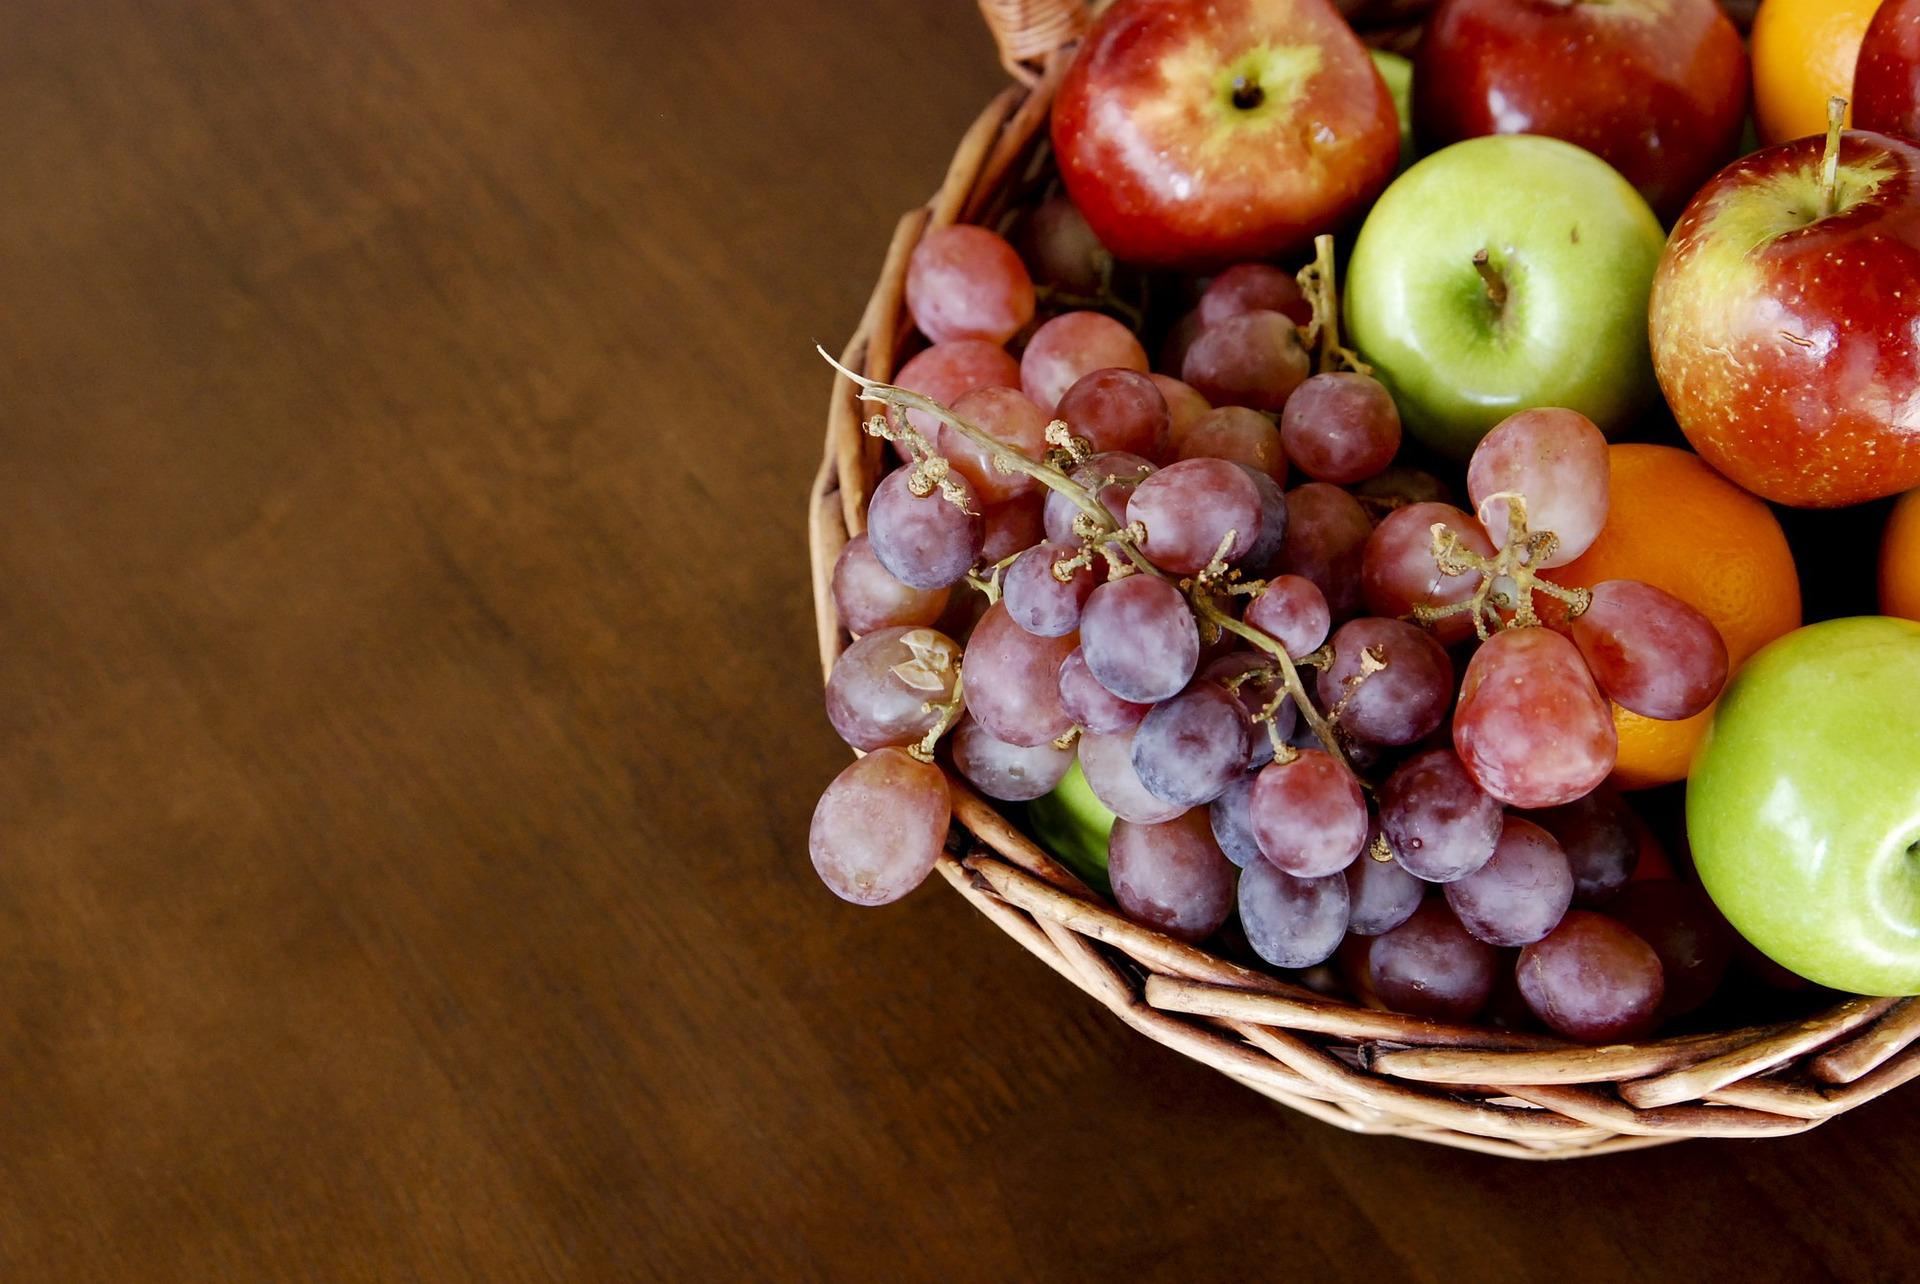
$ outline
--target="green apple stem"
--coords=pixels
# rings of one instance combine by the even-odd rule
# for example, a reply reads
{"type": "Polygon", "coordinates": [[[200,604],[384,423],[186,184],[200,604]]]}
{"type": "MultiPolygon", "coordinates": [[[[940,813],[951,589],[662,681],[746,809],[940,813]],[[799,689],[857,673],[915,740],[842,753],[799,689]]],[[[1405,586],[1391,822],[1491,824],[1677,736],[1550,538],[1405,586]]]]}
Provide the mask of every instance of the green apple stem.
{"type": "Polygon", "coordinates": [[[1508,297],[1508,287],[1504,279],[1497,269],[1492,266],[1489,253],[1485,248],[1473,255],[1473,266],[1484,282],[1488,296],[1496,313],[1504,312],[1508,297]]]}
{"type": "Polygon", "coordinates": [[[1828,100],[1828,127],[1823,155],[1822,176],[1822,217],[1831,217],[1838,213],[1838,169],[1843,126],[1849,100],[1837,95],[1828,100]]]}

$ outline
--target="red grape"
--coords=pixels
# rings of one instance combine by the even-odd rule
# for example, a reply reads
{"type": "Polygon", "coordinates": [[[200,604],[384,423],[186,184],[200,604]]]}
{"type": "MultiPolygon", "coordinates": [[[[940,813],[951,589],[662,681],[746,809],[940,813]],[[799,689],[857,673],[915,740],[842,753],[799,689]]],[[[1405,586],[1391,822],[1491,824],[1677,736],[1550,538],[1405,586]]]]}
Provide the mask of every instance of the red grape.
{"type": "Polygon", "coordinates": [[[1198,629],[1187,601],[1176,586],[1151,575],[1138,573],[1098,585],[1086,603],[1081,620],[1081,648],[1089,668],[1102,685],[1121,699],[1150,704],[1167,699],[1185,687],[1197,668],[1199,653],[1198,629]]]}
{"type": "Polygon", "coordinates": [[[1312,479],[1349,485],[1378,475],[1392,463],[1401,443],[1401,420],[1388,389],[1372,376],[1350,372],[1331,372],[1310,376],[1287,401],[1279,428],[1287,457],[1312,479]]]}
{"type": "Polygon", "coordinates": [[[1166,803],[1147,791],[1132,767],[1132,746],[1136,728],[1113,734],[1082,733],[1078,745],[1078,756],[1086,783],[1100,802],[1122,819],[1139,824],[1154,824],[1171,819],[1189,810],[1179,805],[1166,803]]]}
{"type": "Polygon", "coordinates": [[[1243,407],[1229,406],[1207,412],[1178,439],[1174,454],[1180,459],[1213,458],[1233,461],[1261,471],[1281,484],[1286,480],[1287,463],[1279,431],[1266,415],[1243,407]]]}
{"type": "Polygon", "coordinates": [[[1312,308],[1300,289],[1295,275],[1265,263],[1245,263],[1229,267],[1216,276],[1202,295],[1196,310],[1202,327],[1211,327],[1233,316],[1261,310],[1281,313],[1298,326],[1306,326],[1312,319],[1312,308]]]}
{"type": "Polygon", "coordinates": [[[1247,770],[1251,752],[1252,726],[1238,698],[1216,682],[1198,680],[1179,695],[1155,705],[1135,730],[1131,760],[1136,774],[1149,793],[1170,803],[1196,808],[1210,803],[1247,770]]]}
{"type": "Polygon", "coordinates": [[[1697,1009],[1715,994],[1731,962],[1734,947],[1731,930],[1701,890],[1672,880],[1637,880],[1628,885],[1611,907],[1611,913],[1653,949],[1661,962],[1665,987],[1661,1013],[1663,1018],[1682,1016],[1697,1009]]]}
{"type": "MultiPolygon", "coordinates": [[[[1040,461],[1046,453],[1045,431],[1048,421],[1043,412],[1015,388],[979,388],[962,395],[950,406],[954,413],[1030,460],[1040,461]]],[[[1025,473],[1003,471],[997,467],[990,452],[959,431],[942,422],[934,439],[934,449],[971,483],[984,504],[995,505],[1039,491],[1041,483],[1025,473]]]]}
{"type": "Polygon", "coordinates": [[[1280,870],[1301,877],[1315,877],[1340,873],[1360,854],[1368,834],[1368,811],[1357,780],[1339,762],[1321,750],[1303,750],[1291,762],[1275,762],[1259,771],[1251,801],[1256,837],[1263,854],[1280,870]]]}
{"type": "Polygon", "coordinates": [[[1109,841],[1109,875],[1117,904],[1127,917],[1189,943],[1211,936],[1225,922],[1233,907],[1236,872],[1213,838],[1204,812],[1192,811],[1160,823],[1142,824],[1122,819],[1115,822],[1109,841]]]}
{"type": "Polygon", "coordinates": [[[1035,311],[1035,289],[1026,267],[1013,247],[995,232],[977,225],[955,224],[927,231],[910,256],[905,285],[906,305],[917,327],[934,342],[974,338],[1004,344],[1029,323],[1035,311]]]}
{"type": "Polygon", "coordinates": [[[1241,925],[1249,944],[1260,957],[1273,966],[1296,969],[1314,966],[1333,956],[1346,933],[1349,916],[1349,893],[1347,881],[1339,875],[1305,878],[1290,875],[1263,861],[1255,861],[1240,874],[1237,899],[1241,925]]]}
{"type": "Polygon", "coordinates": [[[1445,651],[1428,634],[1403,621],[1366,617],[1345,624],[1334,634],[1332,662],[1317,676],[1317,694],[1344,732],[1359,740],[1382,745],[1407,745],[1430,735],[1443,721],[1453,690],[1454,669],[1445,651]],[[1368,656],[1384,665],[1368,673],[1362,659],[1368,656]]]}
{"type": "Polygon", "coordinates": [[[1720,693],[1729,671],[1729,654],[1720,632],[1704,614],[1672,594],[1640,581],[1610,580],[1593,585],[1591,605],[1571,623],[1573,638],[1603,692],[1620,706],[1650,719],[1675,720],[1691,717],[1707,708],[1720,693]]]}
{"type": "Polygon", "coordinates": [[[1374,859],[1370,851],[1348,866],[1344,874],[1348,886],[1350,906],[1348,931],[1364,936],[1378,936],[1401,925],[1420,907],[1427,886],[1394,861],[1374,859]]]}
{"type": "Polygon", "coordinates": [[[1574,903],[1592,908],[1614,896],[1631,878],[1639,859],[1640,841],[1628,804],[1614,790],[1604,787],[1568,804],[1535,813],[1531,818],[1553,835],[1567,855],[1575,880],[1574,903]]]}
{"type": "Polygon", "coordinates": [[[1164,396],[1151,377],[1134,369],[1108,368],[1095,370],[1076,381],[1061,398],[1054,417],[1065,421],[1074,435],[1084,438],[1095,452],[1120,452],[1157,458],[1162,453],[1170,428],[1170,412],[1164,396]]]}
{"type": "Polygon", "coordinates": [[[937,766],[920,762],[900,748],[882,748],[848,765],[825,790],[814,812],[809,833],[810,857],[817,873],[835,895],[858,905],[877,905],[897,900],[924,881],[944,847],[950,823],[950,798],[945,775],[937,766]]]}
{"type": "Polygon", "coordinates": [[[1445,885],[1445,898],[1463,926],[1475,937],[1493,946],[1518,947],[1541,939],[1558,924],[1569,908],[1575,884],[1567,857],[1549,833],[1527,820],[1508,816],[1492,858],[1473,873],[1445,885]]]}
{"type": "Polygon", "coordinates": [[[1308,655],[1326,641],[1330,625],[1330,614],[1325,596],[1312,581],[1298,575],[1282,575],[1267,581],[1263,589],[1249,601],[1244,613],[1244,622],[1278,641],[1291,658],[1308,655]]]}
{"type": "Polygon", "coordinates": [[[1343,622],[1361,611],[1361,570],[1365,547],[1373,528],[1364,510],[1348,492],[1332,484],[1313,482],[1287,492],[1287,532],[1278,560],[1279,570],[1309,578],[1325,595],[1334,621],[1343,622]]]}
{"type": "Polygon", "coordinates": [[[1149,376],[1162,395],[1169,412],[1168,447],[1176,447],[1189,429],[1212,409],[1210,403],[1189,385],[1180,380],[1164,374],[1154,373],[1149,376]]]}
{"type": "Polygon", "coordinates": [[[955,767],[985,796],[1004,801],[1026,801],[1043,796],[1059,784],[1075,760],[1073,749],[1062,749],[1050,742],[1035,746],[1015,746],[994,736],[970,716],[963,716],[948,739],[955,767]]]}
{"type": "Polygon", "coordinates": [[[1062,662],[1058,674],[1058,684],[1062,706],[1079,726],[1090,733],[1111,734],[1131,730],[1141,721],[1152,706],[1123,700],[1111,693],[1094,678],[1080,649],[1076,647],[1062,662]]]}
{"type": "Polygon", "coordinates": [[[1223,852],[1232,863],[1243,869],[1266,863],[1259,850],[1253,829],[1251,813],[1251,797],[1256,776],[1252,773],[1240,776],[1208,807],[1210,828],[1223,852]]]}
{"type": "Polygon", "coordinates": [[[1455,748],[1476,782],[1493,798],[1522,809],[1538,809],[1570,802],[1594,790],[1613,769],[1618,743],[1610,706],[1599,693],[1579,652],[1564,636],[1542,627],[1505,629],[1480,646],[1467,666],[1453,723],[1455,748]]]}
{"type": "Polygon", "coordinates": [[[1076,567],[1064,581],[1055,573],[1055,566],[1077,554],[1077,546],[1048,542],[1029,548],[1005,569],[1002,580],[1002,602],[1015,623],[1028,632],[1043,637],[1060,637],[1076,631],[1086,599],[1095,587],[1096,575],[1091,566],[1076,567]]]}
{"type": "Polygon", "coordinates": [[[1040,746],[1061,736],[1074,725],[1060,701],[1057,678],[1058,669],[1075,644],[1073,637],[1037,637],[1018,626],[1002,602],[988,609],[969,638],[961,666],[967,710],[989,733],[1016,746],[1040,746]]]}
{"type": "Polygon", "coordinates": [[[1543,568],[1567,565],[1590,547],[1604,526],[1609,505],[1609,455],[1605,438],[1591,420],[1573,410],[1544,408],[1521,411],[1496,426],[1475,448],[1468,468],[1468,490],[1477,514],[1495,546],[1504,546],[1508,538],[1509,505],[1496,497],[1517,493],[1525,497],[1528,527],[1533,532],[1552,531],[1558,538],[1558,548],[1538,565],[1543,568]]]}
{"type": "Polygon", "coordinates": [[[1040,326],[1031,337],[1020,361],[1021,387],[1045,411],[1053,414],[1070,388],[1089,373],[1114,367],[1145,373],[1150,365],[1138,340],[1123,323],[1097,312],[1077,311],[1058,315],[1040,326]]]}
{"type": "Polygon", "coordinates": [[[1240,561],[1239,568],[1248,578],[1263,578],[1271,574],[1284,548],[1288,522],[1287,495],[1269,474],[1241,464],[1260,497],[1260,534],[1254,545],[1240,561]]]}
{"type": "Polygon", "coordinates": [[[1497,950],[1470,936],[1440,898],[1426,900],[1404,923],[1373,939],[1367,955],[1369,981],[1377,997],[1392,1010],[1439,1020],[1470,1021],[1484,1009],[1492,992],[1499,963],[1497,950]]]}
{"type": "Polygon", "coordinates": [[[951,594],[949,588],[918,589],[901,581],[888,572],[871,551],[868,535],[861,534],[850,540],[836,560],[832,573],[831,590],[838,618],[851,634],[860,635],[889,627],[931,625],[941,617],[951,594]]]}
{"type": "Polygon", "coordinates": [[[979,562],[988,565],[995,564],[1039,542],[1045,535],[1043,520],[1044,506],[1043,495],[1035,493],[997,505],[988,507],[983,515],[983,536],[979,562]]]}
{"type": "Polygon", "coordinates": [[[1128,503],[1128,522],[1142,524],[1146,532],[1139,549],[1155,565],[1177,574],[1193,575],[1209,564],[1226,541],[1224,561],[1235,562],[1251,550],[1259,537],[1261,497],[1244,470],[1225,460],[1189,458],[1169,465],[1141,481],[1128,503]]]}
{"type": "Polygon", "coordinates": [[[1477,786],[1458,757],[1448,749],[1429,749],[1407,760],[1388,777],[1379,790],[1382,830],[1397,861],[1415,876],[1428,882],[1447,883],[1463,877],[1482,867],[1493,855],[1503,826],[1503,808],[1477,786]]]}
{"type": "MultiPolygon", "coordinates": [[[[1450,576],[1440,570],[1433,552],[1432,526],[1441,525],[1454,532],[1466,548],[1490,560],[1496,552],[1477,521],[1463,511],[1444,503],[1419,502],[1391,511],[1371,533],[1363,550],[1362,585],[1367,609],[1377,615],[1398,618],[1412,615],[1418,606],[1447,607],[1470,600],[1484,579],[1478,572],[1450,576]]],[[[1476,634],[1471,613],[1461,612],[1432,623],[1429,630],[1444,644],[1458,643],[1476,634]]]]}
{"type": "MultiPolygon", "coordinates": [[[[1070,471],[1069,477],[1084,488],[1094,491],[1097,500],[1119,524],[1125,525],[1128,515],[1128,503],[1140,479],[1155,472],[1155,466],[1140,456],[1124,452],[1107,452],[1094,455],[1070,471]]],[[[1047,493],[1044,510],[1046,538],[1056,542],[1076,542],[1072,529],[1075,518],[1083,511],[1064,494],[1051,490],[1047,493]]]]}
{"type": "Polygon", "coordinates": [[[1215,406],[1234,405],[1279,413],[1290,395],[1308,377],[1310,362],[1294,323],[1281,313],[1263,310],[1242,313],[1203,329],[1187,349],[1181,368],[1181,378],[1215,406]]]}
{"type": "MultiPolygon", "coordinates": [[[[921,394],[950,409],[967,392],[986,387],[1020,388],[1020,365],[1002,346],[982,340],[965,339],[934,344],[904,363],[892,381],[898,387],[921,394]]],[[[932,444],[937,438],[941,422],[924,411],[914,410],[907,413],[907,421],[932,444]]]]}
{"type": "Polygon", "coordinates": [[[1622,923],[1592,911],[1570,911],[1552,933],[1521,952],[1517,973],[1520,990],[1534,1013],[1552,1029],[1568,1038],[1595,1043],[1625,1042],[1650,1034],[1658,1022],[1665,985],[1660,959],[1654,949],[1622,923]]]}
{"type": "Polygon", "coordinates": [[[851,746],[863,750],[913,744],[925,736],[940,719],[940,706],[949,703],[963,664],[960,648],[952,639],[927,627],[882,629],[857,639],[835,662],[824,689],[827,715],[837,734],[851,746]]]}
{"type": "Polygon", "coordinates": [[[910,468],[895,469],[878,484],[868,506],[868,532],[870,549],[888,572],[910,586],[923,589],[946,588],[963,578],[976,562],[985,543],[980,503],[963,477],[950,474],[946,481],[965,495],[966,507],[955,504],[939,486],[923,497],[910,490],[910,468]]]}

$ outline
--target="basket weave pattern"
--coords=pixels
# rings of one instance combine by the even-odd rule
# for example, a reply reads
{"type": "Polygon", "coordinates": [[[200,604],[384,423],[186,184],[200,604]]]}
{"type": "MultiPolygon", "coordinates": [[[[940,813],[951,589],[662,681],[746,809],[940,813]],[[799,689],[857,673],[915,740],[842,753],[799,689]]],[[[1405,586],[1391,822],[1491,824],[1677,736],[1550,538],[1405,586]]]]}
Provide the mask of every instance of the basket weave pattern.
{"type": "MultiPolygon", "coordinates": [[[[1132,922],[1031,842],[986,800],[950,772],[955,828],[937,869],[956,890],[1006,933],[1133,1028],[1297,1110],[1355,1132],[1397,1134],[1511,1157],[1560,1158],[1633,1149],[1691,1137],[1757,1137],[1801,1132],[1920,1075],[1920,1000],[1851,998],[1819,1016],[1794,1022],[1591,1049],[1548,1037],[1438,1022],[1360,1007],[1251,971],[1132,922]]],[[[872,379],[890,380],[911,327],[903,299],[907,257],[927,230],[957,221],[992,223],[1034,195],[1044,174],[1046,112],[1086,13],[1077,0],[979,0],[1007,65],[1020,82],[995,98],[962,138],[938,193],[900,219],[863,317],[841,360],[872,379]]],[[[851,536],[865,529],[865,505],[884,468],[880,443],[862,433],[863,408],[850,381],[840,377],[832,391],[824,455],[810,494],[811,569],[823,673],[851,640],[837,624],[829,586],[834,561],[851,536]]],[[[1341,5],[1378,40],[1403,39],[1423,0],[1362,0],[1341,5]]]]}

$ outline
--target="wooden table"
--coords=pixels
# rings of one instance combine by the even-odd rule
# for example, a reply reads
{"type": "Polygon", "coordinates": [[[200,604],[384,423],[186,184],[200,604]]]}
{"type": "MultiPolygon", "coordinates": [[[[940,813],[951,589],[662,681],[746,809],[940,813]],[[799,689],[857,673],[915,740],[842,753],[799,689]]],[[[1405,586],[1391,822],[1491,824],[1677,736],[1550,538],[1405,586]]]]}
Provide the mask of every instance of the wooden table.
{"type": "Polygon", "coordinates": [[[803,507],[828,379],[810,347],[851,330],[894,216],[933,187],[959,131],[1002,78],[964,0],[763,4],[729,0],[252,0],[227,3],[25,0],[0,49],[0,907],[0,1276],[12,1280],[1454,1278],[1804,1279],[1911,1271],[1920,1093],[1908,1092],[1790,1142],[1709,1144],[1544,1169],[1342,1133],[1292,1115],[1120,1028],[936,885],[884,913],[833,902],[807,868],[802,834],[818,790],[846,757],[820,716],[803,553],[803,507]]]}

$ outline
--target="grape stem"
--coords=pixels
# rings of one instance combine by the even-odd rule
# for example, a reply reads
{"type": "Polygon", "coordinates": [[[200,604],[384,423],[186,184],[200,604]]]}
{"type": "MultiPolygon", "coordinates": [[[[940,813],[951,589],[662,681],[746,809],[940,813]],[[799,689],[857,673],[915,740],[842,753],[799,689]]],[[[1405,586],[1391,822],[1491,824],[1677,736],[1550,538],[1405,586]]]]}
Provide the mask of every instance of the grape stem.
{"type": "Polygon", "coordinates": [[[1305,329],[1303,340],[1308,347],[1318,346],[1317,371],[1324,373],[1345,369],[1371,375],[1373,369],[1356,352],[1340,344],[1339,300],[1334,252],[1334,237],[1330,234],[1321,234],[1315,237],[1315,259],[1297,274],[1297,281],[1312,310],[1312,317],[1305,329]]]}
{"type": "Polygon", "coordinates": [[[965,708],[963,675],[956,675],[951,694],[948,700],[937,707],[941,709],[941,717],[921,740],[908,748],[909,755],[923,762],[933,763],[938,742],[957,722],[965,708]]]}
{"type": "Polygon", "coordinates": [[[1438,570],[1449,576],[1479,574],[1482,581],[1469,599],[1443,606],[1418,605],[1412,614],[1415,621],[1427,627],[1460,613],[1470,613],[1478,638],[1483,642],[1505,627],[1539,627],[1543,622],[1534,606],[1533,595],[1539,591],[1566,604],[1569,618],[1578,618],[1591,606],[1592,592],[1583,588],[1567,588],[1542,578],[1539,567],[1560,545],[1553,532],[1529,530],[1525,497],[1517,493],[1502,492],[1488,497],[1481,506],[1504,499],[1508,510],[1508,533],[1505,545],[1491,560],[1464,545],[1456,533],[1440,522],[1431,525],[1432,555],[1438,570]],[[1511,610],[1512,620],[1502,620],[1502,610],[1511,610]],[[1496,587],[1504,579],[1512,588],[1496,587]]]}

